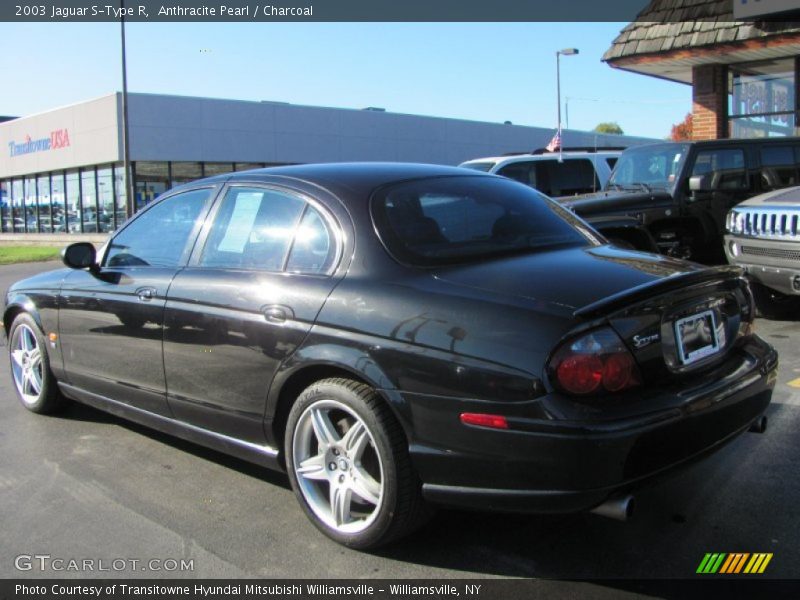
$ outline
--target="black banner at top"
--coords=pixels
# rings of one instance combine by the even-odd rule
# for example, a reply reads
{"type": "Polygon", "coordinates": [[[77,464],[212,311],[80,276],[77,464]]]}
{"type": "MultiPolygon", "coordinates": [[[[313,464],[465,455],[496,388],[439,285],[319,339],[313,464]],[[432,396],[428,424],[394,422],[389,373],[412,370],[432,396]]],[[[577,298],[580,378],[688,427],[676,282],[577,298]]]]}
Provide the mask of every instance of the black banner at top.
{"type": "Polygon", "coordinates": [[[278,21],[299,22],[557,22],[632,21],[649,4],[648,0],[343,0],[186,0],[163,1],[143,0],[9,0],[0,3],[0,20],[10,22],[104,22],[124,20],[134,22],[273,22],[278,21]]]}

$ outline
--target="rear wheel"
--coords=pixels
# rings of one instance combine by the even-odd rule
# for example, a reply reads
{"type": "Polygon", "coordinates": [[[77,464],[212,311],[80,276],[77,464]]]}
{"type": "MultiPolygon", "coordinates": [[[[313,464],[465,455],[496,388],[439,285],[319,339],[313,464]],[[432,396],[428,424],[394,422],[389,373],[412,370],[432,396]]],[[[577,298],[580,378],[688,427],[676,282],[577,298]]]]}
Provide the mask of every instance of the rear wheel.
{"type": "Polygon", "coordinates": [[[33,412],[43,414],[55,412],[65,404],[65,400],[58,389],[56,381],[50,370],[49,358],[44,337],[34,319],[28,313],[22,313],[13,320],[9,336],[9,353],[12,378],[18,398],[25,407],[33,412]]]}
{"type": "Polygon", "coordinates": [[[421,496],[420,484],[412,468],[403,431],[391,412],[374,391],[365,384],[345,379],[328,379],[313,384],[302,393],[293,406],[288,417],[285,450],[288,474],[294,491],[306,514],[323,533],[338,542],[353,548],[366,549],[384,544],[409,533],[423,523],[428,513],[421,496]]]}

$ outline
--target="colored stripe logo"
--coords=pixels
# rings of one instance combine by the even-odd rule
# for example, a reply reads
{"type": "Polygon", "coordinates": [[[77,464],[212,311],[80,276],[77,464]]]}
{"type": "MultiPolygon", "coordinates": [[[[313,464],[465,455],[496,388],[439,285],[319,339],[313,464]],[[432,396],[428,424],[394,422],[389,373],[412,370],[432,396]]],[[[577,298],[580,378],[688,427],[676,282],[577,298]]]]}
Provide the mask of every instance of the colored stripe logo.
{"type": "Polygon", "coordinates": [[[767,566],[773,557],[773,553],[706,553],[696,571],[697,574],[763,574],[767,566]]]}

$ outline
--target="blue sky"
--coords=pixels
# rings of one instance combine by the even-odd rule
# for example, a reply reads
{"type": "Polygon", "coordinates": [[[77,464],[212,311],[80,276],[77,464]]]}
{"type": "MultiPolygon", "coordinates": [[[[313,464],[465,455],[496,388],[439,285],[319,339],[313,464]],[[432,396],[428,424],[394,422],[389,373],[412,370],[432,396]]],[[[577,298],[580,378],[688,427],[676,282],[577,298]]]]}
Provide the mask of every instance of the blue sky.
{"type": "MultiPolygon", "coordinates": [[[[627,134],[664,138],[692,107],[690,86],[614,70],[599,60],[625,23],[201,23],[131,23],[127,25],[129,91],[286,102],[350,108],[377,106],[396,112],[551,127],[556,125],[555,50],[577,46],[581,54],[561,58],[562,103],[568,101],[569,128],[590,130],[601,121],[617,121],[627,134]]],[[[0,98],[0,114],[23,116],[121,89],[118,23],[63,23],[19,24],[1,23],[0,36],[8,50],[0,55],[4,94],[0,98]]]]}

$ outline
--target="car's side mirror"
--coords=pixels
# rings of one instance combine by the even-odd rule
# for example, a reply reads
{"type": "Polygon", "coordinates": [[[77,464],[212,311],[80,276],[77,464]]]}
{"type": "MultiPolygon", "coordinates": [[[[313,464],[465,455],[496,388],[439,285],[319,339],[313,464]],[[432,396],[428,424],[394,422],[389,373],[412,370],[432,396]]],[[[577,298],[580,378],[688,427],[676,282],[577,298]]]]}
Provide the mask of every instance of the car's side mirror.
{"type": "Polygon", "coordinates": [[[66,266],[75,269],[92,269],[96,267],[96,251],[92,243],[85,242],[78,242],[69,245],[62,250],[62,260],[66,266]]]}
{"type": "Polygon", "coordinates": [[[698,175],[689,177],[689,189],[693,192],[699,192],[710,191],[708,184],[707,178],[703,175],[698,175]]]}
{"type": "Polygon", "coordinates": [[[691,193],[689,197],[690,201],[709,199],[712,195],[713,191],[712,178],[711,174],[707,174],[701,175],[690,176],[688,184],[691,193]]]}

